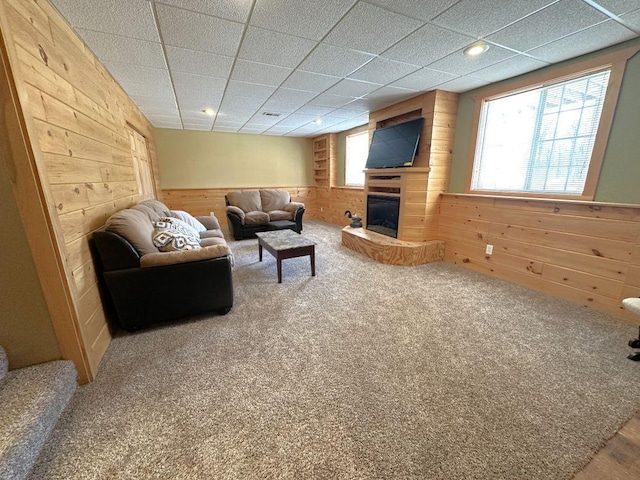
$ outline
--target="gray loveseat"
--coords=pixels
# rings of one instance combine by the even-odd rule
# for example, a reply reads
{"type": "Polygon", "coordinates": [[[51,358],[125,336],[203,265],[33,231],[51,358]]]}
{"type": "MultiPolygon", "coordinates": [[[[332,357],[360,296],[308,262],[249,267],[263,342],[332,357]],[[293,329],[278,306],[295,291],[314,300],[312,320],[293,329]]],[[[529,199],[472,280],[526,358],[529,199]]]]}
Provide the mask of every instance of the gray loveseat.
{"type": "Polygon", "coordinates": [[[289,229],[302,233],[302,219],[305,209],[305,204],[297,202],[292,202],[288,191],[277,189],[261,189],[255,190],[234,191],[229,193],[225,196],[227,208],[227,216],[234,240],[255,237],[256,233],[270,230],[289,229]]]}
{"type": "Polygon", "coordinates": [[[157,200],[147,200],[131,208],[117,212],[108,219],[104,228],[94,233],[92,243],[97,267],[107,298],[111,303],[119,325],[126,330],[135,330],[146,325],[209,312],[227,314],[233,305],[232,265],[233,257],[224,237],[216,216],[193,217],[183,211],[173,211],[157,200]]]}

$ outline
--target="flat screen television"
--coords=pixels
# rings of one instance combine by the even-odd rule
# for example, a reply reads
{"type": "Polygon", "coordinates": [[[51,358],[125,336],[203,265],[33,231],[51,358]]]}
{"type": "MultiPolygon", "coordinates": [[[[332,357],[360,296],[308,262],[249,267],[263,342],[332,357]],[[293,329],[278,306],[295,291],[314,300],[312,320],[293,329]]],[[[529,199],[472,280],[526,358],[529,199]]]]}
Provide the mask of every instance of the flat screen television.
{"type": "Polygon", "coordinates": [[[368,169],[401,167],[412,166],[417,149],[424,119],[422,117],[417,119],[388,127],[377,129],[374,131],[365,167],[368,169]]]}

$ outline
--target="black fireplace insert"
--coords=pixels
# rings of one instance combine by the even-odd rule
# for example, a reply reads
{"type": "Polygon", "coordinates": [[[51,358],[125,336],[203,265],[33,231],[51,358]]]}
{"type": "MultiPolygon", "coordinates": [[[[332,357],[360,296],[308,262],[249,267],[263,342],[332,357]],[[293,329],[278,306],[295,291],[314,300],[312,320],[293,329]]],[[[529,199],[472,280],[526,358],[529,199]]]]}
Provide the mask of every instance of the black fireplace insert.
{"type": "Polygon", "coordinates": [[[398,232],[398,228],[400,201],[399,197],[375,195],[367,195],[367,219],[366,229],[392,237],[397,238],[398,232]]]}

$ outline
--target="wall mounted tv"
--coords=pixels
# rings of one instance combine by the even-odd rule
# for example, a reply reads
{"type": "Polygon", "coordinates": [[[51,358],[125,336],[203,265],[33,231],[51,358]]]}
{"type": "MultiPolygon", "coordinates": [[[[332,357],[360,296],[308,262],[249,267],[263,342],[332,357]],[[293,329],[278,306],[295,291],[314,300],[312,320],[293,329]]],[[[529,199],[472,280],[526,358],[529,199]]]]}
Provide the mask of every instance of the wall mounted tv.
{"type": "Polygon", "coordinates": [[[404,167],[412,166],[417,149],[424,119],[422,117],[407,122],[375,130],[372,139],[365,167],[366,169],[404,167]]]}

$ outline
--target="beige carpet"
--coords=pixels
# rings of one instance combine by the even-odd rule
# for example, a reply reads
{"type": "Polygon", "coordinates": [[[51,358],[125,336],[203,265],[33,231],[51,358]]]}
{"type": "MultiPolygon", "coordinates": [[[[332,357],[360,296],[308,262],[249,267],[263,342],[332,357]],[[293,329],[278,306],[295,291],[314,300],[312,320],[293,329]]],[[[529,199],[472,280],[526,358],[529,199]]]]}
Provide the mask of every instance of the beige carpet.
{"type": "Polygon", "coordinates": [[[637,331],[599,313],[446,263],[409,268],[380,265],[341,246],[339,227],[307,221],[304,234],[317,241],[317,277],[311,278],[308,257],[284,261],[284,284],[277,284],[275,261],[266,251],[264,262],[258,263],[256,240],[233,242],[236,303],[231,313],[119,336],[112,343],[95,382],[78,390],[35,468],[32,478],[61,479],[227,479],[314,478],[528,479],[569,479],[640,405],[640,364],[626,360],[627,342],[637,331]]]}

